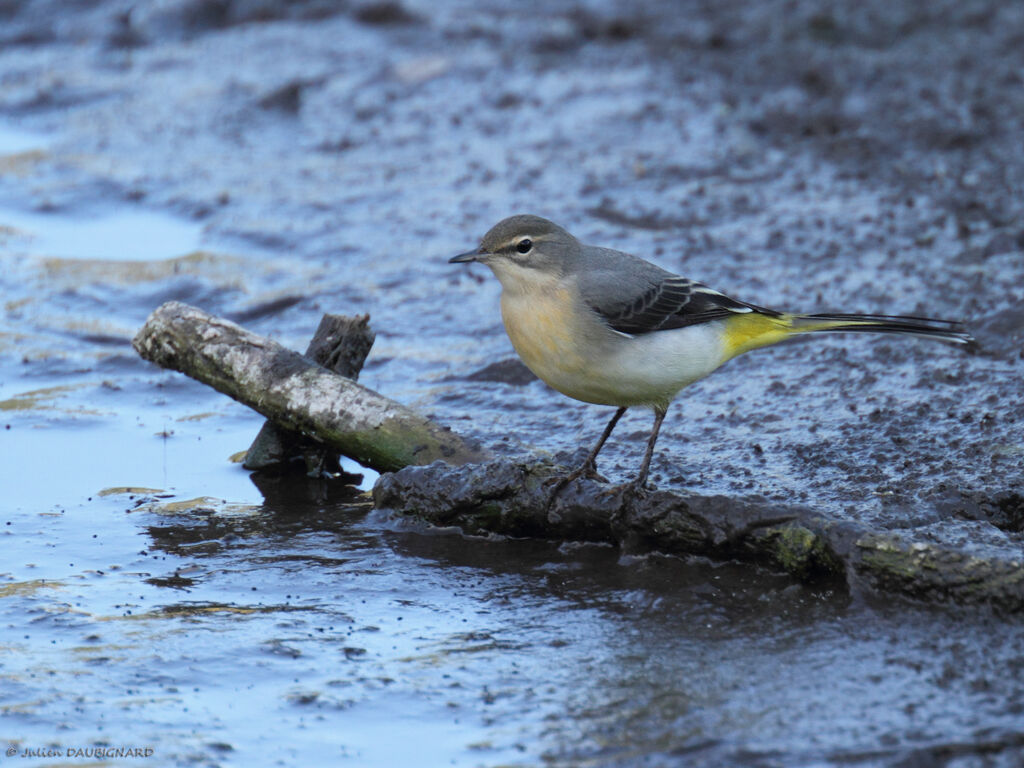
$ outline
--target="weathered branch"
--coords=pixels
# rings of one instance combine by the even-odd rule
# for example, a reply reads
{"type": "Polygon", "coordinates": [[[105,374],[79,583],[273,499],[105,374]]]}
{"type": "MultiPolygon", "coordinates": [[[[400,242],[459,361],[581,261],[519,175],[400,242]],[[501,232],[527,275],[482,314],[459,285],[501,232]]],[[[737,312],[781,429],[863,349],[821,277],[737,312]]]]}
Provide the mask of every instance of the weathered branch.
{"type": "Polygon", "coordinates": [[[495,460],[486,463],[455,468],[436,465],[409,468],[381,477],[373,490],[375,506],[418,517],[437,525],[456,526],[471,534],[485,533],[619,544],[629,549],[761,563],[786,572],[803,581],[838,580],[875,590],[934,602],[985,603],[1010,612],[1024,610],[1024,567],[1020,559],[977,558],[925,542],[915,542],[906,534],[872,532],[862,525],[830,519],[804,507],[749,500],[658,491],[636,501],[621,489],[582,479],[568,486],[547,509],[550,487],[543,482],[556,474],[556,467],[525,461],[495,460]]]}
{"type": "Polygon", "coordinates": [[[139,355],[161,366],[181,371],[250,407],[285,428],[303,433],[371,468],[384,472],[440,460],[455,464],[482,459],[486,454],[449,430],[439,426],[406,407],[348,379],[331,372],[270,339],[252,333],[231,322],[178,302],[168,302],[154,311],[132,342],[139,355]]]}
{"type": "MultiPolygon", "coordinates": [[[[286,430],[271,420],[267,420],[249,448],[243,466],[250,470],[280,471],[292,466],[294,459],[304,459],[307,474],[314,477],[319,476],[325,472],[336,475],[341,474],[337,452],[297,432],[286,430]]],[[[355,381],[375,340],[375,334],[369,327],[369,315],[363,315],[355,318],[325,313],[304,355],[314,362],[341,376],[355,381]]],[[[361,481],[362,475],[346,475],[353,483],[361,481]]]]}

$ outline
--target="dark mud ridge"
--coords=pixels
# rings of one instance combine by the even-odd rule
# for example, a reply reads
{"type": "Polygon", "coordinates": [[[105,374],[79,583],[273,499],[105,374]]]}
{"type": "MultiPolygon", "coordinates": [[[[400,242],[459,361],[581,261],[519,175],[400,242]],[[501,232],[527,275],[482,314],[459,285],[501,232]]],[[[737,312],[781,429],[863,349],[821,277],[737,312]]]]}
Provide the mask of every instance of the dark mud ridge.
{"type": "Polygon", "coordinates": [[[623,489],[584,479],[570,485],[548,506],[550,487],[544,483],[561,469],[527,460],[498,459],[484,463],[455,467],[439,462],[382,475],[373,489],[374,506],[414,516],[439,526],[457,526],[468,534],[493,534],[615,544],[633,552],[656,552],[759,563],[785,571],[801,581],[840,581],[854,590],[863,588],[925,601],[991,605],[1001,611],[1014,612],[1024,608],[1024,568],[1020,559],[976,556],[902,534],[874,531],[862,524],[832,519],[804,506],[774,504],[761,500],[697,495],[658,490],[637,501],[623,489]]]}

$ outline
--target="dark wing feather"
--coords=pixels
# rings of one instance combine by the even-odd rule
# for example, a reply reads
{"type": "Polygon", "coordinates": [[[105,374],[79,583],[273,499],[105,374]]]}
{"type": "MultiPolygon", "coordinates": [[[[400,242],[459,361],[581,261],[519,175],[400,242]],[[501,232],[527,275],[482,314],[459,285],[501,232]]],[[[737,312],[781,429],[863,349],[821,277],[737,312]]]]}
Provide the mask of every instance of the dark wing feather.
{"type": "Polygon", "coordinates": [[[673,275],[653,284],[631,302],[614,307],[591,306],[611,328],[619,332],[633,335],[680,328],[703,323],[735,314],[756,311],[772,314],[776,313],[734,300],[691,280],[673,275]]]}
{"type": "Polygon", "coordinates": [[[738,314],[757,312],[775,316],[779,313],[732,299],[699,283],[677,275],[632,255],[616,250],[584,246],[579,255],[575,270],[578,277],[580,293],[587,305],[612,329],[625,334],[636,335],[691,326],[738,314]]]}

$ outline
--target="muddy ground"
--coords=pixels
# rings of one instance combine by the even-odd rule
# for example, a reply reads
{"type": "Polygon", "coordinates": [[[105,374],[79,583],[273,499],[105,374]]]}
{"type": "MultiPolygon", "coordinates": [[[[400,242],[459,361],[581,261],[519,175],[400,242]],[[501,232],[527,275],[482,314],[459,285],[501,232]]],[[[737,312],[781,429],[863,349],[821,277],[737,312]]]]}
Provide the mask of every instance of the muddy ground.
{"type": "MultiPolygon", "coordinates": [[[[486,272],[447,265],[503,216],[528,211],[555,219],[587,242],[624,248],[750,302],[792,310],[904,313],[963,319],[980,341],[972,352],[917,340],[823,337],[749,354],[686,391],[668,415],[652,473],[658,485],[792,502],[983,555],[1019,558],[1022,531],[1024,319],[1024,7],[993,2],[636,4],[194,1],[153,2],[0,2],[0,233],[3,552],[0,576],[4,736],[18,747],[123,741],[154,744],[161,764],[293,761],[310,750],[361,765],[389,765],[413,756],[462,765],[693,765],[1016,765],[1024,756],[1018,619],[952,608],[883,605],[747,568],[430,534],[335,498],[329,489],[258,488],[226,457],[246,447],[261,420],[213,393],[140,361],[129,340],[151,310],[167,299],[185,300],[303,349],[323,312],[370,313],[379,337],[360,380],[504,452],[577,452],[600,432],[607,410],[567,401],[517,369],[497,314],[497,284],[486,272]]],[[[650,416],[629,413],[603,455],[606,475],[625,480],[638,464],[650,416]]]]}

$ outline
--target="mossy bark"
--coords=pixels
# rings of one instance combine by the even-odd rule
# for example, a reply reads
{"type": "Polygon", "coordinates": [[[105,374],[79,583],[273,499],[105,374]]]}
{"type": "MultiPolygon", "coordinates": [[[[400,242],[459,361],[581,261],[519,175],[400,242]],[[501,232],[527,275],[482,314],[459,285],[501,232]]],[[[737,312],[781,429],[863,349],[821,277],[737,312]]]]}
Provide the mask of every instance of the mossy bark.
{"type": "Polygon", "coordinates": [[[856,541],[857,552],[856,565],[859,573],[870,580],[875,587],[884,591],[910,592],[919,597],[935,601],[952,600],[965,603],[986,602],[1008,611],[1019,611],[1024,605],[1024,555],[1016,560],[997,560],[955,551],[924,542],[914,542],[889,534],[867,533],[856,541]]]}

